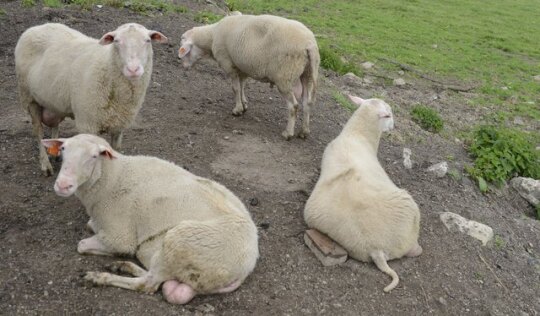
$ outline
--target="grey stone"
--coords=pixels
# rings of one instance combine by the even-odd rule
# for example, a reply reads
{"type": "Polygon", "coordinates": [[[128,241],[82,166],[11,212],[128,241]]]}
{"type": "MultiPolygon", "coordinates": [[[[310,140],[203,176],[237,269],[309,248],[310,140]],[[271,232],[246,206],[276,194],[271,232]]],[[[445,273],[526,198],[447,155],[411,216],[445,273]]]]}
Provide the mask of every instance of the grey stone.
{"type": "Polygon", "coordinates": [[[537,75],[533,76],[533,79],[538,82],[540,82],[540,75],[537,75]]]}
{"type": "Polygon", "coordinates": [[[456,230],[462,233],[464,233],[481,241],[484,246],[493,238],[494,234],[492,228],[484,224],[471,220],[469,220],[457,214],[450,212],[444,212],[439,215],[441,220],[448,230],[456,230]]]}
{"type": "Polygon", "coordinates": [[[370,62],[365,62],[361,64],[362,67],[367,70],[372,68],[374,65],[374,63],[370,62]]]}
{"type": "Polygon", "coordinates": [[[523,120],[520,116],[516,116],[514,119],[514,124],[519,125],[524,125],[524,121],[523,120]]]}
{"type": "Polygon", "coordinates": [[[412,168],[412,164],[411,157],[412,153],[411,149],[407,148],[404,148],[403,151],[403,164],[406,169],[410,169],[412,168]]]}
{"type": "Polygon", "coordinates": [[[445,161],[438,163],[431,166],[427,169],[428,172],[435,175],[436,177],[441,178],[445,176],[448,171],[448,165],[446,161],[445,161]]]}
{"type": "Polygon", "coordinates": [[[357,76],[353,73],[350,72],[342,76],[345,80],[345,83],[349,86],[362,86],[362,79],[357,76]]]}
{"type": "Polygon", "coordinates": [[[518,191],[521,196],[534,206],[538,205],[540,202],[540,180],[536,180],[531,178],[521,177],[516,177],[511,180],[510,183],[513,188],[518,191]]]}
{"type": "Polygon", "coordinates": [[[396,86],[404,86],[406,83],[404,79],[400,78],[397,78],[393,80],[393,84],[396,86]]]}

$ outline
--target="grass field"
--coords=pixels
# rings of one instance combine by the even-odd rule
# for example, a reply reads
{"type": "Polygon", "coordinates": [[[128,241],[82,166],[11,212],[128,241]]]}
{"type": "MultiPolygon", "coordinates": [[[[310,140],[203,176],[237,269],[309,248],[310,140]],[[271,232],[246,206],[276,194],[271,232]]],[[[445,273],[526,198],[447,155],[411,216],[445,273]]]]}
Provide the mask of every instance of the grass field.
{"type": "Polygon", "coordinates": [[[396,68],[394,64],[383,61],[386,59],[405,64],[435,77],[460,81],[467,85],[474,85],[481,96],[470,104],[501,106],[497,117],[510,117],[515,114],[540,119],[540,83],[532,77],[540,74],[540,2],[531,0],[499,1],[475,1],[461,0],[447,1],[415,0],[355,1],[337,0],[333,1],[307,0],[290,1],[286,0],[267,1],[263,0],[228,0],[229,7],[247,13],[269,13],[301,20],[315,32],[322,47],[331,49],[354,62],[372,61],[387,69],[396,68]]]}

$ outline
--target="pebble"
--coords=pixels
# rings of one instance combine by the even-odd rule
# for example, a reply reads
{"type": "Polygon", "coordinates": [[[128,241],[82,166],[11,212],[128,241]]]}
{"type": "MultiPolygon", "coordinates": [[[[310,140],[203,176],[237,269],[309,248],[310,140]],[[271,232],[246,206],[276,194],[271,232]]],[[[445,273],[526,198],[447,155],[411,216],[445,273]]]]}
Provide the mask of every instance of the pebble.
{"type": "Polygon", "coordinates": [[[396,86],[404,86],[406,83],[404,79],[400,78],[397,78],[393,80],[393,84],[396,86]]]}
{"type": "Polygon", "coordinates": [[[251,206],[256,206],[260,203],[259,202],[258,198],[254,197],[250,199],[249,202],[251,206]]]}

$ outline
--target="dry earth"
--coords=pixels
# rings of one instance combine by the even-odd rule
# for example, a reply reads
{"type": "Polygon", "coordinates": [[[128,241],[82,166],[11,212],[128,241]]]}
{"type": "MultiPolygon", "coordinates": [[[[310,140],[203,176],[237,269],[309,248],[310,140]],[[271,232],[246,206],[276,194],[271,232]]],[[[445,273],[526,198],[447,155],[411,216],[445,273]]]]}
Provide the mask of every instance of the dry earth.
{"type": "MultiPolygon", "coordinates": [[[[228,80],[214,62],[205,62],[188,71],[181,68],[176,56],[181,33],[195,25],[192,12],[207,5],[188,1],[189,14],[141,16],[124,9],[103,8],[94,10],[22,8],[19,2],[3,2],[0,6],[7,13],[0,17],[0,105],[3,111],[0,120],[0,314],[35,314],[162,315],[183,314],[258,315],[291,314],[366,315],[370,314],[535,315],[540,314],[540,222],[532,219],[532,208],[508,187],[484,196],[467,177],[435,179],[424,171],[429,165],[447,159],[451,168],[462,172],[463,165],[470,161],[461,142],[447,133],[440,136],[423,131],[410,121],[409,108],[418,101],[436,107],[448,121],[449,131],[474,122],[481,113],[465,104],[468,95],[439,89],[424,82],[405,77],[410,84],[400,88],[384,84],[389,80],[376,80],[370,84],[355,84],[325,71],[320,82],[318,99],[313,111],[312,136],[306,140],[283,141],[280,134],[285,125],[286,109],[276,90],[265,84],[249,82],[247,93],[251,107],[243,117],[232,117],[233,97],[228,80]],[[249,207],[260,233],[260,259],[254,272],[238,290],[231,294],[198,297],[184,307],[165,303],[160,293],[147,295],[111,287],[94,287],[83,282],[81,275],[87,271],[102,270],[113,258],[79,255],[76,251],[77,242],[89,234],[83,229],[88,218],[76,197],[65,199],[56,196],[52,188],[54,177],[43,177],[39,171],[37,149],[28,117],[19,107],[17,100],[13,52],[18,37],[27,27],[51,21],[64,23],[96,38],[124,23],[134,21],[163,32],[171,39],[170,45],[154,46],[154,73],[144,106],[134,127],[125,132],[124,153],[152,155],[175,162],[196,174],[221,182],[238,195],[249,207]],[[391,281],[372,264],[360,263],[350,259],[340,266],[323,267],[303,243],[303,206],[317,179],[320,161],[325,145],[337,135],[350,114],[336,103],[331,95],[337,88],[365,96],[382,95],[394,108],[397,129],[382,140],[379,156],[382,164],[396,184],[408,190],[419,204],[422,214],[420,243],[424,249],[423,256],[390,262],[401,278],[398,288],[386,295],[381,289],[391,281]],[[465,235],[447,231],[438,218],[441,211],[451,211],[492,226],[498,238],[486,246],[465,235]],[[400,160],[404,146],[413,149],[413,170],[404,169],[400,160]]],[[[76,134],[71,121],[61,124],[61,136],[76,134]]]]}

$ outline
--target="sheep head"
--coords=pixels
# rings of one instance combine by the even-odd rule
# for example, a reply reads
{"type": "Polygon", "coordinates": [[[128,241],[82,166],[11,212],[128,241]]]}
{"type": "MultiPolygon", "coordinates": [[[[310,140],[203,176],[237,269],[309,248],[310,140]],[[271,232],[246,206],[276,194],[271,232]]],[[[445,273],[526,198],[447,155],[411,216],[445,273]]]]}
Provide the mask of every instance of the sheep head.
{"type": "Polygon", "coordinates": [[[145,73],[145,67],[150,60],[151,63],[152,51],[151,42],[167,43],[168,39],[162,33],[146,29],[144,26],[134,23],[129,23],[120,26],[115,31],[109,32],[101,37],[98,44],[105,45],[112,44],[117,52],[123,65],[122,72],[125,77],[132,80],[138,79],[145,73]]]}
{"type": "Polygon", "coordinates": [[[88,134],[80,134],[70,138],[48,139],[42,139],[42,144],[46,147],[50,153],[60,153],[63,159],[62,166],[54,185],[55,192],[60,196],[66,197],[70,196],[77,191],[78,187],[91,179],[97,179],[101,174],[101,164],[103,159],[113,159],[117,157],[118,153],[114,151],[106,141],[97,136],[88,134]]]}
{"type": "Polygon", "coordinates": [[[383,100],[374,98],[370,99],[363,99],[356,96],[348,95],[349,99],[359,107],[356,111],[363,119],[363,124],[367,124],[375,122],[381,132],[385,132],[390,130],[394,128],[394,123],[392,110],[390,106],[383,100]]]}

